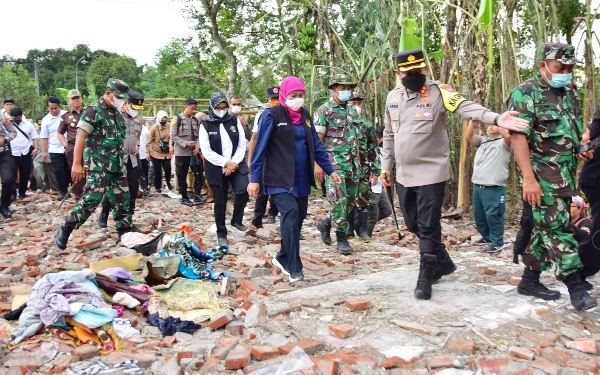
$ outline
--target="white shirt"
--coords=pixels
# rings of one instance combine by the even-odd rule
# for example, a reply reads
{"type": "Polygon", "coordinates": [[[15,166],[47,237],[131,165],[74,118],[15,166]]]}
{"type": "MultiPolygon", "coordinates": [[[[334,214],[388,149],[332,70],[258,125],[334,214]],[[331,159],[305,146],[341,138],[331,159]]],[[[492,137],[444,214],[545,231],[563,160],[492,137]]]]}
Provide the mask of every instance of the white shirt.
{"type": "Polygon", "coordinates": [[[142,131],[140,135],[139,150],[139,155],[140,159],[146,159],[147,155],[146,150],[146,145],[147,139],[149,135],[149,130],[147,126],[142,126],[142,131]]]}
{"type": "Polygon", "coordinates": [[[233,153],[233,145],[229,136],[222,123],[220,126],[220,131],[222,155],[220,155],[211,149],[207,132],[203,126],[200,127],[199,136],[200,149],[205,159],[213,165],[225,167],[227,161],[231,161],[238,165],[244,160],[247,144],[243,127],[239,119],[237,120],[237,129],[239,136],[237,148],[233,153]]]}
{"type": "Polygon", "coordinates": [[[264,111],[265,110],[260,110],[255,117],[254,122],[254,127],[253,125],[252,132],[254,133],[258,133],[259,127],[259,121],[260,117],[264,111]]]}
{"type": "Polygon", "coordinates": [[[36,130],[34,126],[31,122],[22,120],[18,125],[14,127],[18,127],[17,132],[17,137],[10,142],[11,147],[13,156],[22,156],[28,154],[30,148],[33,144],[32,139],[38,139],[38,135],[36,130]],[[21,132],[22,130],[29,138],[25,137],[21,132]]]}
{"type": "MultiPolygon", "coordinates": [[[[382,181],[380,176],[378,179],[378,183],[375,185],[374,185],[371,187],[372,193],[378,194],[382,194],[381,193],[383,189],[383,186],[382,181]]],[[[380,146],[379,151],[379,153],[380,161],[383,162],[382,152],[382,148],[380,146]]]]}
{"type": "Polygon", "coordinates": [[[49,112],[42,120],[41,127],[41,131],[40,138],[44,139],[48,139],[48,153],[61,153],[61,154],[65,152],[64,147],[57,137],[57,131],[62,119],[61,117],[66,111],[61,110],[60,114],[54,118],[49,112]]]}

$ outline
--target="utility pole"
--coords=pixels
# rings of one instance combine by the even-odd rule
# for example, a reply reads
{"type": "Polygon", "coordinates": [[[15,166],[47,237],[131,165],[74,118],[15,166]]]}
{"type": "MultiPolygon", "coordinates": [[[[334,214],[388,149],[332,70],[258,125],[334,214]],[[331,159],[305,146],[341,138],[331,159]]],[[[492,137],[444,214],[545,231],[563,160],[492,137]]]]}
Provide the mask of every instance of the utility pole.
{"type": "Polygon", "coordinates": [[[80,62],[83,63],[85,63],[86,62],[81,60],[83,60],[85,56],[82,56],[76,63],[76,87],[75,87],[78,91],[78,66],[80,62]]]}
{"type": "Polygon", "coordinates": [[[34,60],[34,76],[36,84],[37,92],[37,96],[39,96],[40,95],[39,90],[39,64],[38,60],[34,60]]]}

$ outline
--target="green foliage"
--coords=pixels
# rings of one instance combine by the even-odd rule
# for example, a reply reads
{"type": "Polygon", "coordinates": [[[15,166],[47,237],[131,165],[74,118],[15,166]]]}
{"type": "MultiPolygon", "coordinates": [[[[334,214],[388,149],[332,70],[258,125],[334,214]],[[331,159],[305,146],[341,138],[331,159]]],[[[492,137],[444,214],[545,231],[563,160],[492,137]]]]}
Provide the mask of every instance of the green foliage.
{"type": "Polygon", "coordinates": [[[131,89],[135,89],[137,84],[140,82],[140,68],[137,67],[136,62],[133,58],[114,55],[115,56],[101,56],[92,62],[87,73],[87,86],[93,85],[96,89],[96,94],[100,96],[106,87],[106,83],[109,78],[115,78],[120,79],[127,83],[131,89]]]}
{"type": "Polygon", "coordinates": [[[35,81],[29,74],[24,67],[20,66],[13,68],[5,64],[0,69],[0,98],[12,98],[16,101],[16,106],[21,107],[28,118],[36,118],[43,110],[43,101],[37,95],[36,91],[37,89],[35,81]]]}

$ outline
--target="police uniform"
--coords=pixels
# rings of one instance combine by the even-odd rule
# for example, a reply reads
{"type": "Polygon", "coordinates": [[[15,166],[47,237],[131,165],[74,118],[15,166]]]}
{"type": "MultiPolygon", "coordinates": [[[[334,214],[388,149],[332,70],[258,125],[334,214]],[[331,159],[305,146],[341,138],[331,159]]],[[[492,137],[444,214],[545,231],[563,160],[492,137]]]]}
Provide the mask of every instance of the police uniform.
{"type": "MultiPolygon", "coordinates": [[[[520,117],[529,121],[530,127],[518,131],[526,136],[530,158],[529,162],[542,193],[541,205],[532,207],[532,214],[535,226],[528,248],[523,256],[523,261],[526,267],[518,290],[521,294],[532,295],[547,299],[559,298],[559,291],[550,291],[538,282],[540,272],[551,268],[554,262],[554,273],[557,279],[564,281],[568,288],[572,303],[577,310],[588,309],[597,306],[596,301],[587,294],[580,272],[581,262],[578,253],[578,247],[570,219],[570,209],[571,197],[576,195],[577,150],[583,131],[582,114],[577,93],[569,81],[563,84],[554,83],[546,71],[541,70],[535,76],[513,89],[507,102],[508,109],[520,112],[520,117]],[[546,76],[544,81],[542,77],[543,72],[546,76]]],[[[544,46],[542,60],[546,62],[546,70],[549,70],[547,61],[555,60],[565,65],[573,65],[581,62],[575,58],[575,47],[565,44],[549,43],[544,46]]]]}
{"type": "MultiPolygon", "coordinates": [[[[137,196],[139,189],[139,175],[140,163],[138,157],[138,147],[140,143],[140,137],[145,121],[143,117],[138,114],[137,116],[132,116],[126,112],[122,112],[125,122],[124,156],[124,162],[126,167],[129,190],[129,213],[134,214],[137,196]]],[[[132,90],[128,92],[128,101],[134,111],[139,111],[143,110],[144,96],[139,92],[132,90]]],[[[99,224],[102,228],[107,226],[106,222],[111,208],[110,198],[105,193],[102,203],[102,211],[99,218],[99,224]]]]}
{"type": "MultiPolygon", "coordinates": [[[[87,133],[83,157],[86,169],[85,174],[86,182],[82,199],[70,212],[65,223],[55,234],[55,245],[61,249],[65,249],[70,235],[73,230],[81,227],[102,201],[104,194],[108,195],[113,211],[113,218],[120,237],[124,233],[136,230],[132,225],[131,214],[129,209],[130,201],[129,190],[125,166],[124,143],[126,135],[126,126],[125,121],[118,108],[114,108],[106,102],[104,96],[86,107],[77,127],[81,129],[87,133]]],[[[127,99],[129,88],[125,82],[110,78],[107,83],[107,88],[113,96],[122,99],[127,99]]]]}
{"type": "MultiPolygon", "coordinates": [[[[390,172],[395,162],[396,168],[396,187],[400,204],[408,230],[416,234],[419,239],[422,266],[415,294],[418,298],[429,299],[431,294],[431,283],[442,276],[453,272],[456,268],[441,242],[441,212],[444,199],[446,182],[450,177],[450,151],[446,117],[448,112],[457,113],[465,119],[471,119],[490,124],[496,124],[499,115],[467,99],[448,85],[422,77],[424,83],[410,91],[403,85],[399,85],[388,94],[384,120],[385,127],[383,145],[382,172],[390,172]]],[[[396,55],[396,63],[399,71],[411,75],[426,67],[424,55],[420,49],[404,51],[396,55]]]]}

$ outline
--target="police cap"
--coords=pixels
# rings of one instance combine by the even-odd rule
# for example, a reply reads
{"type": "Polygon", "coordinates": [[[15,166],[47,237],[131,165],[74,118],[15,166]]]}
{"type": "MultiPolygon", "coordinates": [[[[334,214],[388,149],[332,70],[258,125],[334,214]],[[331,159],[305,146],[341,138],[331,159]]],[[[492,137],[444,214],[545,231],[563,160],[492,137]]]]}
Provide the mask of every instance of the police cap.
{"type": "Polygon", "coordinates": [[[275,87],[271,87],[267,88],[267,94],[268,98],[279,98],[279,93],[280,87],[278,86],[273,86],[275,87]]]}
{"type": "Polygon", "coordinates": [[[405,51],[398,53],[395,57],[396,65],[398,70],[402,72],[406,72],[415,69],[420,69],[426,66],[424,54],[421,49],[413,49],[405,51]]]}

